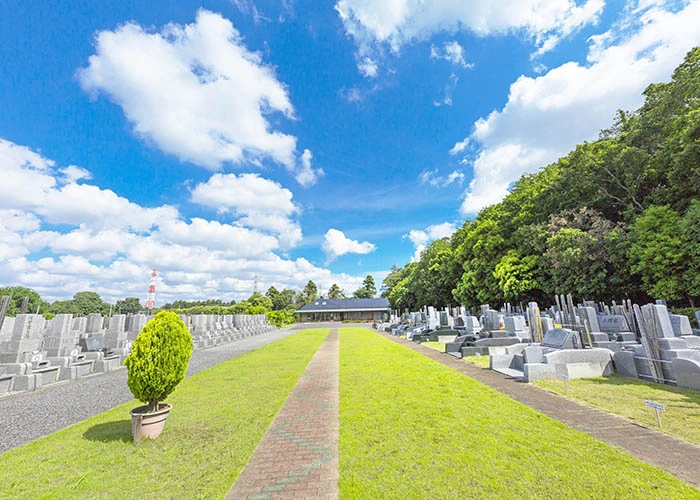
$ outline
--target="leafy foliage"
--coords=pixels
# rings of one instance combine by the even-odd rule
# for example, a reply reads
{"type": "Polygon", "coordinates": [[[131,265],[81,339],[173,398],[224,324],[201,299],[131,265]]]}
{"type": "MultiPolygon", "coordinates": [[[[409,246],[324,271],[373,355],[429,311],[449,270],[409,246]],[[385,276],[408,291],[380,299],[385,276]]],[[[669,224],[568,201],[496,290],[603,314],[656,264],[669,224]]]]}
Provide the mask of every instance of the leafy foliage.
{"type": "Polygon", "coordinates": [[[309,280],[304,288],[301,293],[301,297],[304,305],[310,303],[318,298],[318,287],[313,281],[309,280]]]}
{"type": "Polygon", "coordinates": [[[49,308],[48,303],[42,301],[40,296],[36,291],[20,286],[11,286],[0,288],[0,297],[5,296],[10,296],[11,298],[6,315],[9,316],[15,316],[20,313],[22,304],[25,298],[28,298],[26,313],[36,313],[38,310],[45,311],[49,308]]]}
{"type": "Polygon", "coordinates": [[[342,289],[340,289],[338,285],[334,282],[329,289],[328,298],[333,300],[340,299],[345,299],[346,297],[342,289]]]}
{"type": "Polygon", "coordinates": [[[577,299],[606,300],[628,298],[639,302],[657,297],[694,306],[700,298],[700,106],[700,48],[694,48],[675,71],[671,82],[651,85],[644,92],[645,104],[632,114],[621,110],[611,128],[602,131],[599,140],[578,145],[573,151],[534,174],[525,174],[500,203],[487,207],[472,220],[468,220],[449,238],[432,242],[417,261],[400,268],[393,267],[383,284],[382,292],[396,309],[416,309],[426,305],[444,306],[458,303],[471,306],[486,303],[544,301],[554,293],[572,293],[577,299]]]}
{"type": "Polygon", "coordinates": [[[356,298],[373,298],[376,294],[376,287],[374,279],[372,275],[367,275],[363,282],[362,287],[355,291],[353,295],[356,298]]]}
{"type": "Polygon", "coordinates": [[[159,401],[164,400],[184,378],[192,351],[192,338],[186,326],[174,312],[162,311],[149,321],[134,341],[131,354],[125,359],[124,363],[128,370],[128,386],[135,398],[150,405],[152,410],[157,410],[159,401]]]}
{"type": "Polygon", "coordinates": [[[117,300],[114,308],[117,313],[122,314],[135,314],[139,312],[143,309],[139,299],[135,297],[131,297],[123,299],[117,300]]]}

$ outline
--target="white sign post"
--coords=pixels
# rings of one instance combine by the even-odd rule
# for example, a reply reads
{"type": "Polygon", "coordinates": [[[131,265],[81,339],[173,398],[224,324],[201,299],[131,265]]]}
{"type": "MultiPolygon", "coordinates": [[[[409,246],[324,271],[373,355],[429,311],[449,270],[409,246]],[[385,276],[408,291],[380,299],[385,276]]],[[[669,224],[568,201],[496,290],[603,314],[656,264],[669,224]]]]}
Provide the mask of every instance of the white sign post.
{"type": "Polygon", "coordinates": [[[658,425],[661,429],[660,411],[665,411],[665,407],[664,404],[656,402],[650,400],[646,400],[644,405],[655,410],[658,425]]]}
{"type": "Polygon", "coordinates": [[[563,379],[564,385],[565,393],[568,394],[568,385],[569,377],[568,375],[560,374],[559,377],[562,381],[563,379]]]}

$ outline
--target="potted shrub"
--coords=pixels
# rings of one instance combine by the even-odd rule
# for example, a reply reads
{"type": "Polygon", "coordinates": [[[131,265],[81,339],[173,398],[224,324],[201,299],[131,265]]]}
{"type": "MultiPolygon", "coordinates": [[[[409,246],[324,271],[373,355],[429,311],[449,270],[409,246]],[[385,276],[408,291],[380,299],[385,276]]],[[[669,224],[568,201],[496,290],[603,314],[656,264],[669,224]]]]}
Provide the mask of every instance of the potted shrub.
{"type": "Polygon", "coordinates": [[[189,360],[192,353],[192,339],[187,327],[174,312],[162,311],[146,324],[133,343],[131,354],[124,361],[128,371],[128,386],[135,398],[147,404],[131,410],[132,422],[132,431],[134,442],[139,442],[141,438],[156,439],[161,432],[172,405],[163,402],[185,376],[189,360]]]}

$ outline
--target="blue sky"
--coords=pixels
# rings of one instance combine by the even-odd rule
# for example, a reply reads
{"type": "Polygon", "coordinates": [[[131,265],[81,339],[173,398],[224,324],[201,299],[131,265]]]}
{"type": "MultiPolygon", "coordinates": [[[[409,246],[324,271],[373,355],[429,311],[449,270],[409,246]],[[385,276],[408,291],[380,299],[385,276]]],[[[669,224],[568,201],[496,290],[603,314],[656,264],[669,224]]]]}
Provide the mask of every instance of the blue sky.
{"type": "Polygon", "coordinates": [[[610,125],[617,109],[633,110],[643,102],[641,92],[651,82],[666,81],[690,48],[700,44],[700,1],[527,0],[518,2],[453,0],[372,2],[364,0],[318,2],[255,0],[148,2],[23,2],[11,0],[0,6],[0,285],[22,284],[54,301],[90,288],[109,300],[130,296],[145,298],[151,267],[159,268],[158,301],[211,298],[242,299],[250,295],[256,275],[261,289],[271,286],[300,288],[311,278],[325,291],[336,282],[350,294],[369,273],[380,283],[392,265],[406,265],[430,240],[446,236],[485,206],[499,201],[522,174],[536,171],[610,125]]]}

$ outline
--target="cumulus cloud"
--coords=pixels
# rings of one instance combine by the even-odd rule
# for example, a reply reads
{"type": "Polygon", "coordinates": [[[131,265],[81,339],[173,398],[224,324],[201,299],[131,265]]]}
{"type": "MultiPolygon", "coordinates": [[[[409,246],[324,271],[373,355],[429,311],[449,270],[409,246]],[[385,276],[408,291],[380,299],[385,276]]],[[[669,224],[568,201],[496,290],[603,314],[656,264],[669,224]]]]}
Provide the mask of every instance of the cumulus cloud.
{"type": "Polygon", "coordinates": [[[442,49],[434,45],[431,46],[431,51],[430,55],[431,59],[443,59],[457,66],[460,66],[464,68],[473,68],[473,64],[468,64],[464,57],[464,48],[456,41],[451,41],[444,44],[442,49]]]}
{"type": "Polygon", "coordinates": [[[87,171],[56,167],[55,163],[28,148],[0,138],[0,236],[0,283],[21,285],[33,288],[49,301],[65,299],[82,290],[96,291],[110,302],[127,296],[146,297],[151,267],[158,267],[161,277],[157,289],[159,303],[182,299],[192,300],[216,297],[239,300],[251,295],[255,277],[266,286],[302,288],[309,279],[329,285],[335,282],[349,289],[358,288],[363,278],[342,274],[334,274],[303,259],[290,260],[276,255],[276,251],[294,246],[301,238],[301,229],[295,218],[300,212],[290,192],[276,183],[253,174],[229,175],[216,174],[193,189],[193,197],[198,203],[221,210],[221,215],[233,219],[230,223],[198,217],[188,218],[171,206],[144,207],[112,191],[89,184],[75,184],[76,179],[85,180],[91,177],[87,171]]]}
{"type": "Polygon", "coordinates": [[[231,212],[238,217],[236,224],[276,234],[281,249],[291,249],[302,239],[302,231],[294,217],[300,213],[300,209],[292,200],[293,194],[278,183],[255,174],[248,173],[239,175],[231,174],[215,174],[206,182],[199,184],[192,189],[191,200],[195,203],[213,208],[222,213],[231,212]]]}
{"type": "MultiPolygon", "coordinates": [[[[213,170],[225,163],[259,162],[268,158],[292,171],[297,169],[296,137],[273,129],[269,119],[278,114],[294,120],[294,111],[285,85],[278,80],[272,67],[264,63],[260,53],[249,51],[232,23],[220,15],[203,9],[198,12],[195,23],[186,25],[169,24],[158,31],[149,30],[133,22],[126,23],[113,31],[108,30],[97,33],[95,41],[96,54],[90,56],[88,66],[77,71],[78,77],[84,90],[95,96],[102,93],[122,108],[128,120],[133,123],[135,133],[167,153],[175,155],[181,159],[213,170]]],[[[239,2],[243,8],[249,2],[239,2]]]]}
{"type": "Polygon", "coordinates": [[[375,245],[367,241],[361,242],[347,238],[343,232],[332,228],[327,231],[324,238],[322,249],[326,256],[328,262],[335,260],[338,257],[349,253],[364,254],[370,253],[376,249],[375,245]]]}
{"type": "Polygon", "coordinates": [[[420,258],[421,254],[430,242],[450,236],[456,231],[456,227],[454,223],[445,222],[440,224],[432,225],[423,230],[411,230],[408,234],[404,235],[404,238],[408,238],[415,246],[415,251],[411,261],[416,263],[420,258]]]}
{"type": "Polygon", "coordinates": [[[460,0],[436,0],[421,2],[410,0],[394,0],[390,2],[369,2],[365,0],[338,0],[335,7],[348,35],[354,39],[358,48],[357,58],[360,71],[367,76],[374,76],[378,70],[375,58],[386,47],[396,54],[404,44],[426,39],[438,32],[444,31],[452,33],[463,29],[479,36],[510,33],[521,33],[533,39],[537,55],[553,49],[558,42],[583,26],[596,23],[605,4],[604,0],[587,0],[579,5],[575,0],[524,0],[517,2],[502,0],[479,0],[468,2],[460,0]],[[369,75],[360,67],[366,59],[374,62],[374,73],[369,75]]]}
{"type": "Polygon", "coordinates": [[[72,165],[65,168],[59,170],[62,175],[67,183],[74,183],[80,180],[88,180],[92,179],[92,175],[88,170],[72,165]]]}
{"type": "Polygon", "coordinates": [[[472,133],[454,146],[449,153],[462,154],[470,143],[477,148],[473,157],[466,157],[474,168],[474,177],[466,191],[460,210],[463,215],[475,214],[483,207],[498,202],[507,194],[509,186],[525,173],[535,171],[562,156],[584,140],[594,140],[599,132],[610,125],[618,109],[634,110],[643,103],[642,91],[651,83],[668,80],[673,70],[683,59],[688,50],[700,43],[700,35],[696,20],[700,18],[700,1],[692,0],[675,12],[646,1],[637,2],[629,10],[629,15],[609,31],[591,37],[586,65],[569,61],[534,78],[521,75],[511,86],[508,100],[504,107],[475,122],[472,133]]]}

